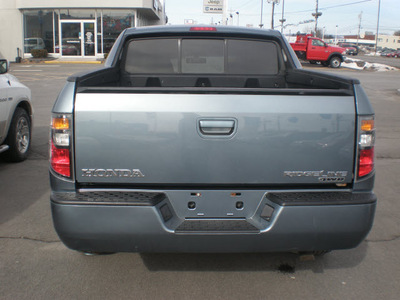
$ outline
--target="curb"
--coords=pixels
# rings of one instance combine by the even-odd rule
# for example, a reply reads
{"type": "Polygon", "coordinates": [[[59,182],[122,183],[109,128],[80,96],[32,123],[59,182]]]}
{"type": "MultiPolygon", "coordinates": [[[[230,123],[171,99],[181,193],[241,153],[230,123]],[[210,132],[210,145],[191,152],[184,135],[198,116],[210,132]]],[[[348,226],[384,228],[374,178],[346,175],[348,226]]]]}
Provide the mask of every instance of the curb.
{"type": "Polygon", "coordinates": [[[101,64],[104,62],[100,61],[46,61],[43,63],[48,64],[101,64]]]}

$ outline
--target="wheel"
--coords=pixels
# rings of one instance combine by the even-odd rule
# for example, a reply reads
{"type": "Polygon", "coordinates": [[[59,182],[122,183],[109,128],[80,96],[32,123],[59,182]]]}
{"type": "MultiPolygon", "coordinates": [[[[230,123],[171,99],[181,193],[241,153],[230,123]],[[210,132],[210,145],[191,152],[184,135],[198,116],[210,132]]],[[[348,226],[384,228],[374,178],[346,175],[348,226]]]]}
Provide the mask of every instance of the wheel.
{"type": "Polygon", "coordinates": [[[21,108],[17,108],[14,113],[10,126],[7,138],[5,142],[10,147],[9,150],[4,153],[6,160],[14,162],[19,162],[25,160],[28,156],[31,140],[31,124],[30,119],[26,111],[21,108]]]}
{"type": "Polygon", "coordinates": [[[339,68],[341,64],[341,59],[338,57],[336,56],[331,58],[329,63],[332,68],[339,68]]]}

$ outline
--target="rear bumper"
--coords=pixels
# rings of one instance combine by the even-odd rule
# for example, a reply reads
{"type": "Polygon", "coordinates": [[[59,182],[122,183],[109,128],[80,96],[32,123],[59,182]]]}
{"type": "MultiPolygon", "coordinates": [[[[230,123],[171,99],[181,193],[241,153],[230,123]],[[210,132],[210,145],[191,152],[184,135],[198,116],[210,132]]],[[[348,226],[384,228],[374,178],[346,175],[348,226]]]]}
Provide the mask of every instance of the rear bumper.
{"type": "MultiPolygon", "coordinates": [[[[351,198],[355,203],[345,203],[343,199],[339,199],[336,205],[331,197],[329,202],[313,201],[293,201],[297,204],[290,205],[279,197],[278,201],[269,193],[261,192],[261,200],[246,215],[222,218],[198,217],[182,217],[182,212],[177,208],[178,202],[170,202],[170,196],[162,198],[146,200],[145,205],[107,204],[92,204],[62,203],[60,195],[53,193],[51,204],[55,228],[60,238],[66,246],[74,250],[98,252],[268,252],[329,250],[353,248],[362,242],[372,227],[376,204],[376,197],[373,193],[351,194],[351,198]],[[273,213],[266,217],[264,208],[267,205],[273,213]]],[[[311,193],[295,193],[304,195],[311,193]]]]}

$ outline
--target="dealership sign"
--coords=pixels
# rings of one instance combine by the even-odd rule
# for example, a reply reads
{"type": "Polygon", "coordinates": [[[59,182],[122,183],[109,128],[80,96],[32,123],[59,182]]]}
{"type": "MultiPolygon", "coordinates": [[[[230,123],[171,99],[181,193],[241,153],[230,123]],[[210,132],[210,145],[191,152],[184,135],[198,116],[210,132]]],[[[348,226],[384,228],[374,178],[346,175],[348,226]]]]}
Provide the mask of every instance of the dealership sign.
{"type": "Polygon", "coordinates": [[[223,12],[223,0],[204,0],[203,3],[203,13],[209,13],[222,14],[223,12]]]}

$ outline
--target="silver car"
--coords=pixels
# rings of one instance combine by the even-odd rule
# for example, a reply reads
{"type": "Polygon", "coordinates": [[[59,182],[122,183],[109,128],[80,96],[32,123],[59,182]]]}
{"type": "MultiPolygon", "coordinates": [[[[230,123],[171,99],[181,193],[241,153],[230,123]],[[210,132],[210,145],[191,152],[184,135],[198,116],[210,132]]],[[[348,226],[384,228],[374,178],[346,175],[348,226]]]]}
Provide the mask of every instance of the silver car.
{"type": "Polygon", "coordinates": [[[30,89],[18,81],[16,77],[8,73],[9,65],[7,61],[8,60],[0,59],[0,152],[8,161],[17,162],[25,160],[28,156],[31,142],[31,138],[33,117],[33,110],[31,100],[31,93],[30,89]]]}

